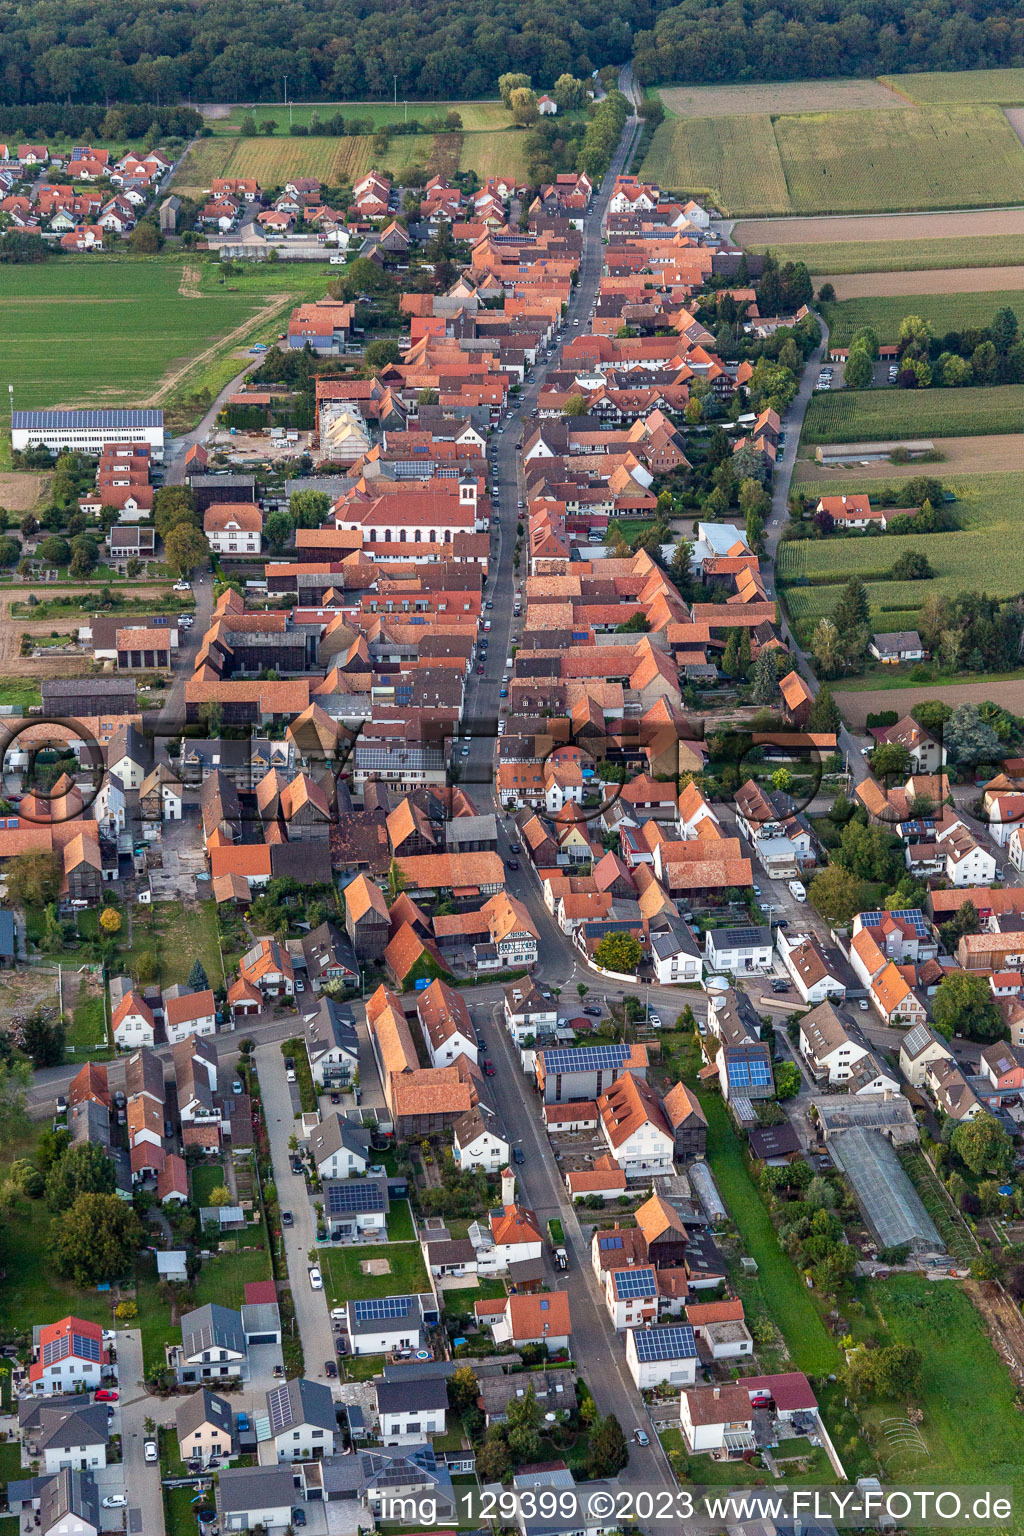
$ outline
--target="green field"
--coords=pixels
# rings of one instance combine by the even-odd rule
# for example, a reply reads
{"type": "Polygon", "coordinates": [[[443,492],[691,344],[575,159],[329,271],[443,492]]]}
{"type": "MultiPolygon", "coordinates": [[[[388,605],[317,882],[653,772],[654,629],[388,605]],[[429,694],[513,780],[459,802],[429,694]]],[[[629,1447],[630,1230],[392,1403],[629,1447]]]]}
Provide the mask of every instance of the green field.
{"type": "MultiPolygon", "coordinates": [[[[929,592],[952,594],[965,589],[985,591],[1004,598],[1024,590],[1024,546],[1019,537],[1019,520],[1024,481],[1024,473],[979,475],[950,480],[949,487],[958,497],[956,511],[964,527],[959,531],[917,536],[883,536],[781,542],[775,565],[786,608],[803,637],[816,620],[832,612],[842,583],[853,575],[860,575],[866,582],[873,623],[885,631],[915,627],[915,615],[929,592]],[[936,574],[932,579],[897,583],[885,578],[897,557],[911,548],[925,552],[936,574]],[[803,587],[791,584],[805,577],[820,584],[803,587]],[[834,585],[821,580],[831,576],[834,585]]],[[[841,485],[833,481],[804,484],[799,488],[807,497],[841,493],[841,485]]],[[[886,482],[858,482],[856,490],[877,496],[886,482]]]]}
{"type": "Polygon", "coordinates": [[[1024,104],[1024,68],[1007,68],[889,75],[879,77],[882,83],[913,101],[925,105],[987,103],[1003,106],[1024,104]]]}
{"type": "Polygon", "coordinates": [[[353,1248],[323,1248],[318,1251],[327,1297],[332,1306],[354,1299],[385,1297],[391,1295],[421,1293],[429,1290],[429,1281],[419,1244],[406,1242],[353,1248]],[[382,1259],[389,1263],[389,1273],[377,1275],[363,1274],[361,1266],[364,1261],[382,1259]]]}
{"type": "Polygon", "coordinates": [[[69,405],[104,405],[164,403],[173,376],[191,362],[200,373],[217,354],[221,341],[231,353],[266,329],[259,316],[278,294],[283,302],[306,291],[314,278],[326,287],[326,271],[297,273],[279,264],[255,280],[220,281],[214,267],[192,258],[188,267],[201,278],[197,287],[183,283],[183,258],[100,257],[4,268],[4,323],[0,333],[0,375],[15,381],[15,404],[19,409],[69,405]],[[236,344],[223,340],[242,326],[236,344]],[[197,296],[181,292],[183,285],[197,296]]]}
{"type": "Polygon", "coordinates": [[[678,192],[708,193],[727,214],[882,212],[1024,203],[1024,148],[999,107],[985,105],[921,110],[823,112],[774,117],[764,114],[708,119],[669,119],[658,128],[642,167],[643,174],[678,192]]]}
{"type": "Polygon", "coordinates": [[[767,114],[717,118],[667,119],[657,130],[642,165],[642,174],[671,190],[698,196],[707,194],[725,214],[760,214],[792,211],[772,122],[767,114]]]}
{"type": "Polygon", "coordinates": [[[201,959],[212,989],[225,984],[219,944],[219,933],[215,901],[207,900],[186,907],[172,902],[153,903],[146,918],[140,912],[133,917],[135,929],[134,945],[137,950],[155,949],[162,987],[185,982],[196,958],[201,959]]]}
{"type": "Polygon", "coordinates": [[[886,441],[904,437],[969,436],[1019,432],[1024,415],[1024,385],[1007,385],[950,390],[931,389],[918,391],[886,389],[815,394],[811,400],[805,417],[802,444],[859,442],[873,440],[886,441]]]}
{"type": "Polygon", "coordinates": [[[336,115],[372,121],[375,128],[388,124],[416,120],[422,122],[442,116],[451,109],[460,114],[465,132],[488,131],[509,127],[512,118],[500,99],[490,100],[442,103],[436,102],[371,102],[297,103],[286,107],[279,103],[253,106],[234,105],[226,118],[211,119],[208,125],[215,135],[227,133],[240,126],[246,116],[252,115],[258,124],[265,120],[277,121],[279,137],[286,135],[290,123],[308,126],[314,113],[324,120],[336,115]]]}
{"type": "MultiPolygon", "coordinates": [[[[1022,255],[1022,238],[1018,235],[964,237],[955,241],[935,239],[836,241],[825,243],[774,243],[771,248],[780,261],[803,261],[815,277],[826,277],[850,273],[960,269],[966,267],[991,267],[1019,265],[1022,255]]],[[[750,244],[745,249],[762,255],[769,247],[761,244],[750,244]]]]}
{"type": "Polygon", "coordinates": [[[824,306],[823,315],[829,328],[830,342],[837,346],[848,346],[857,330],[866,325],[873,327],[881,344],[896,343],[901,321],[908,315],[919,315],[931,324],[934,334],[940,337],[947,332],[986,327],[998,309],[1007,306],[1024,314],[1024,293],[1018,290],[890,296],[848,299],[824,306]]]}

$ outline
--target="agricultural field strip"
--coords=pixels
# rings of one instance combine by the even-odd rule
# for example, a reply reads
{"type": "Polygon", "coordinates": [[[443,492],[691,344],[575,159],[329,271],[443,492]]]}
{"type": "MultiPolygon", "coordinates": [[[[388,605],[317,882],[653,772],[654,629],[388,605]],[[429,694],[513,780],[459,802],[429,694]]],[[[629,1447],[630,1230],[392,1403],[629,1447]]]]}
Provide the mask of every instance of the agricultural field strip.
{"type": "MultiPolygon", "coordinates": [[[[999,308],[1008,307],[1024,312],[1024,297],[1019,288],[992,288],[979,291],[952,289],[944,292],[935,290],[934,286],[926,292],[899,295],[876,292],[869,295],[844,298],[839,294],[840,301],[823,306],[823,316],[829,328],[830,343],[846,347],[857,331],[865,325],[873,326],[882,345],[897,342],[900,323],[909,314],[918,315],[930,323],[936,337],[948,332],[985,327],[999,308]]],[[[1024,266],[1020,270],[1024,279],[1024,266]]]]}
{"type": "MultiPolygon", "coordinates": [[[[970,309],[975,298],[991,303],[995,309],[1003,303],[1020,302],[1024,288],[1024,265],[1010,266],[991,265],[948,269],[938,274],[933,270],[912,270],[873,272],[851,272],[830,277],[838,300],[865,298],[898,298],[905,304],[913,297],[916,312],[916,296],[970,296],[964,307],[970,309]]],[[[814,274],[816,286],[825,274],[814,274]]],[[[786,255],[781,259],[794,259],[786,255]]]]}
{"type": "Polygon", "coordinates": [[[873,114],[861,111],[790,115],[751,114],[734,118],[670,118],[658,128],[643,164],[642,171],[671,189],[694,193],[710,191],[726,214],[874,212],[881,207],[921,209],[1024,202],[1024,147],[1001,111],[993,105],[961,108],[901,109],[873,114]]]}
{"type": "Polygon", "coordinates": [[[878,77],[879,83],[912,102],[922,105],[992,104],[1002,106],[1024,105],[1024,68],[1007,68],[886,75],[878,77]]]}
{"type": "Polygon", "coordinates": [[[743,244],[750,253],[763,254],[770,248],[781,261],[804,262],[813,275],[817,286],[826,278],[833,280],[839,275],[910,274],[912,278],[922,271],[993,272],[993,285],[1008,280],[999,276],[999,268],[1015,268],[1022,255],[1022,237],[1018,235],[968,236],[958,241],[929,239],[845,241],[841,239],[819,243],[774,241],[770,245],[756,241],[743,244]]]}
{"type": "Polygon", "coordinates": [[[767,113],[772,115],[841,110],[881,110],[906,107],[906,102],[887,86],[871,80],[849,79],[845,80],[817,80],[695,87],[663,86],[656,91],[669,114],[682,117],[714,117],[767,113]]]}
{"type": "Polygon", "coordinates": [[[976,386],[960,390],[931,389],[922,391],[886,389],[850,392],[820,393],[813,396],[805,417],[801,445],[892,440],[905,437],[980,436],[1002,433],[1019,433],[1024,419],[1024,385],[976,386]]]}
{"type": "MultiPolygon", "coordinates": [[[[776,568],[785,603],[794,621],[803,625],[832,612],[839,585],[856,573],[865,579],[873,616],[885,619],[884,628],[897,628],[892,615],[913,615],[930,592],[954,593],[966,588],[984,590],[1003,598],[1024,590],[1024,543],[1017,537],[1024,473],[950,477],[947,485],[959,499],[955,509],[964,526],[960,531],[913,536],[886,535],[840,539],[787,541],[779,545],[776,568]],[[911,549],[925,552],[936,574],[932,579],[909,582],[890,581],[885,575],[899,555],[911,549]],[[806,587],[790,585],[803,576],[820,584],[806,587]]],[[[801,483],[801,492],[808,497],[840,493],[837,482],[801,483]]],[[[877,496],[888,482],[879,480],[858,483],[857,490],[877,496]]]]}

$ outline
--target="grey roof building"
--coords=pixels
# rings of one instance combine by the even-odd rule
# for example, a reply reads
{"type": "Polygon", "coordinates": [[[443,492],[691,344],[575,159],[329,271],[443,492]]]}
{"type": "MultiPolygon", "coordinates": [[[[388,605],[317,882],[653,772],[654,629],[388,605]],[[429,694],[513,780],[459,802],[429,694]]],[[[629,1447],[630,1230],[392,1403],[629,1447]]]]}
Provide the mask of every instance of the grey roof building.
{"type": "Polygon", "coordinates": [[[340,1153],[350,1153],[365,1164],[370,1158],[370,1131],[349,1121],[337,1113],[327,1117],[311,1134],[309,1140],[309,1152],[318,1169],[329,1159],[340,1153]]]}
{"type": "Polygon", "coordinates": [[[305,1378],[294,1378],[267,1391],[266,1399],[272,1434],[277,1435],[298,1425],[307,1424],[334,1432],[336,1421],[333,1397],[328,1387],[305,1378]]]}
{"type": "Polygon", "coordinates": [[[447,1409],[447,1388],[444,1378],[427,1378],[423,1379],[389,1381],[377,1379],[375,1383],[378,1415],[410,1412],[421,1412],[447,1409]]]}
{"type": "Polygon", "coordinates": [[[349,1006],[324,996],[320,1001],[317,1011],[304,1018],[303,1026],[306,1048],[312,1073],[316,1081],[326,1084],[336,1080],[346,1080],[358,1066],[359,1043],[354,1014],[349,1006]]]}
{"type": "Polygon", "coordinates": [[[261,1524],[269,1526],[289,1524],[296,1493],[291,1466],[260,1466],[251,1468],[234,1468],[221,1470],[217,1481],[216,1506],[222,1530],[239,1531],[261,1524]]]}
{"type": "Polygon", "coordinates": [[[107,1109],[93,1100],[85,1100],[71,1106],[68,1117],[71,1144],[89,1143],[99,1145],[109,1151],[111,1143],[110,1116],[107,1109]]]}
{"type": "Polygon", "coordinates": [[[83,1526],[99,1530],[101,1522],[99,1495],[94,1478],[90,1473],[63,1469],[45,1483],[40,1494],[40,1525],[44,1536],[59,1522],[69,1517],[83,1526]]]}
{"type": "Polygon", "coordinates": [[[19,1402],[19,1418],[28,1449],[35,1456],[44,1455],[48,1449],[55,1446],[79,1448],[94,1445],[107,1445],[109,1441],[108,1419],[104,1404],[88,1403],[82,1397],[64,1397],[57,1399],[29,1401],[29,1411],[23,1417],[21,1411],[23,1404],[19,1402]]]}
{"type": "Polygon", "coordinates": [[[233,1415],[231,1406],[227,1399],[204,1387],[182,1399],[177,1405],[175,1413],[176,1430],[179,1440],[192,1433],[207,1423],[219,1426],[224,1434],[230,1438],[232,1433],[233,1415]]]}
{"type": "Polygon", "coordinates": [[[248,1360],[244,1329],[240,1312],[215,1304],[207,1304],[182,1317],[181,1322],[183,1349],[186,1359],[201,1368],[213,1367],[203,1374],[237,1374],[239,1362],[248,1360]]]}

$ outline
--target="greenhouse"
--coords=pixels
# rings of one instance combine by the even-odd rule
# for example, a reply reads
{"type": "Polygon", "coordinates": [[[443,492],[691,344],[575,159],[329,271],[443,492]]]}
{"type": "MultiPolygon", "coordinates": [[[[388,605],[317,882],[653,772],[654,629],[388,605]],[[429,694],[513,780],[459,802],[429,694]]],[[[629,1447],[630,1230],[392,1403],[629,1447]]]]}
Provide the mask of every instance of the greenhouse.
{"type": "Polygon", "coordinates": [[[945,1248],[933,1223],[890,1142],[878,1132],[858,1127],[839,1134],[830,1141],[829,1148],[833,1160],[849,1181],[868,1226],[880,1247],[890,1247],[908,1243],[915,1252],[944,1252],[945,1248]]]}

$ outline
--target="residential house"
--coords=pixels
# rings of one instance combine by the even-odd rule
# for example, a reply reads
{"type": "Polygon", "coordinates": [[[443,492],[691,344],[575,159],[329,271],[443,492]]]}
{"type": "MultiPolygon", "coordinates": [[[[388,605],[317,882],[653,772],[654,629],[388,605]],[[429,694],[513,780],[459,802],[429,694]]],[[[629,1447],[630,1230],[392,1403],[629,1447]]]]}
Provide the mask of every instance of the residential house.
{"type": "Polygon", "coordinates": [[[221,1531],[234,1532],[254,1530],[281,1530],[292,1525],[292,1511],[296,1496],[295,1482],[290,1466],[259,1466],[222,1469],[216,1480],[216,1517],[221,1531]]]}
{"type": "Polygon", "coordinates": [[[464,1171],[478,1169],[488,1173],[498,1173],[509,1164],[510,1142],[500,1132],[493,1116],[477,1105],[454,1121],[452,1128],[453,1141],[452,1152],[457,1166],[464,1171]]]}
{"type": "Polygon", "coordinates": [[[663,1101],[663,1109],[673,1134],[673,1159],[686,1162],[705,1157],[706,1148],[707,1121],[698,1099],[691,1089],[680,1081],[666,1095],[663,1101]]]}
{"type": "Polygon", "coordinates": [[[365,1174],[370,1158],[370,1132],[360,1125],[356,1125],[334,1112],[321,1122],[310,1134],[308,1141],[308,1152],[320,1179],[345,1179],[365,1174]]]}
{"type": "Polygon", "coordinates": [[[912,1086],[919,1088],[924,1085],[930,1064],[942,1060],[953,1062],[953,1056],[946,1041],[926,1024],[920,1023],[909,1029],[900,1042],[899,1053],[899,1064],[902,1072],[912,1086]]]}
{"type": "Polygon", "coordinates": [[[155,1037],[155,1025],[153,1013],[139,993],[133,988],[127,991],[111,1016],[111,1023],[115,1044],[120,1049],[131,1050],[141,1046],[153,1046],[155,1037]]]}
{"type": "Polygon", "coordinates": [[[267,1391],[266,1403],[271,1435],[279,1462],[292,1462],[334,1455],[337,1429],[334,1401],[330,1387],[304,1378],[294,1378],[267,1391]]]}
{"type": "Polygon", "coordinates": [[[940,1059],[930,1061],[925,1071],[925,1085],[931,1093],[938,1109],[946,1116],[958,1122],[967,1122],[984,1112],[984,1106],[973,1090],[959,1066],[953,1060],[940,1059]]]}
{"type": "Polygon", "coordinates": [[[753,1409],[748,1391],[742,1383],[726,1383],[719,1386],[685,1388],[680,1395],[680,1428],[687,1450],[692,1454],[719,1452],[738,1454],[756,1447],[753,1431],[753,1409]]]}
{"type": "Polygon", "coordinates": [[[447,1386],[443,1377],[391,1381],[379,1379],[374,1382],[380,1437],[386,1446],[422,1442],[425,1436],[442,1435],[446,1432],[447,1386]]]}
{"type": "Polygon", "coordinates": [[[705,961],[711,973],[747,974],[770,970],[773,962],[773,941],[770,927],[749,927],[709,929],[705,941],[705,961]]]}
{"type": "Polygon", "coordinates": [[[647,1328],[655,1323],[658,1315],[659,1295],[658,1281],[654,1268],[647,1266],[609,1269],[603,1273],[605,1303],[613,1328],[618,1332],[633,1328],[647,1328]]]}
{"type": "Polygon", "coordinates": [[[313,991],[318,993],[328,986],[358,986],[360,973],[358,962],[349,940],[332,921],[328,920],[302,937],[301,943],[308,979],[313,991]]]}
{"type": "Polygon", "coordinates": [[[233,1378],[249,1379],[249,1362],[242,1319],[239,1312],[214,1303],[208,1303],[184,1315],[181,1319],[182,1344],[177,1358],[177,1375],[180,1385],[233,1378]]]}
{"type": "Polygon", "coordinates": [[[66,1468],[78,1471],[106,1467],[109,1431],[106,1407],[101,1403],[90,1403],[87,1397],[73,1395],[50,1399],[22,1398],[18,1404],[18,1418],[25,1449],[34,1460],[42,1462],[42,1472],[49,1477],[66,1468]]]}
{"type": "Polygon", "coordinates": [[[204,1469],[214,1457],[224,1462],[237,1451],[237,1439],[234,1426],[234,1415],[229,1401],[204,1387],[178,1402],[175,1415],[176,1431],[180,1458],[185,1464],[196,1463],[204,1469]]]}
{"type": "Polygon", "coordinates": [[[389,1353],[397,1349],[417,1349],[422,1346],[424,1334],[424,1316],[420,1296],[389,1296],[387,1308],[382,1308],[372,1301],[356,1300],[348,1302],[346,1326],[351,1353],[355,1356],[389,1353]]]}
{"type": "Polygon", "coordinates": [[[675,1141],[674,1133],[657,1094],[645,1080],[626,1072],[597,1098],[601,1132],[613,1157],[627,1177],[645,1178],[671,1172],[675,1141]]]}
{"type": "Polygon", "coordinates": [[[266,1000],[289,998],[294,995],[295,987],[294,970],[291,959],[286,950],[274,939],[262,938],[244,954],[239,962],[239,978],[258,990],[266,1000]]]}
{"type": "Polygon", "coordinates": [[[170,989],[164,998],[164,1023],[168,1044],[175,1045],[193,1036],[208,1036],[216,1033],[216,1009],[212,989],[206,988],[198,991],[170,989]],[[173,990],[178,995],[170,995],[173,990]]]}
{"type": "Polygon", "coordinates": [[[557,1000],[543,982],[525,978],[507,984],[504,988],[504,1001],[503,1008],[506,1027],[517,1045],[521,1045],[528,1037],[539,1038],[554,1034],[558,1021],[557,1000]]]}
{"type": "Polygon", "coordinates": [[[510,1295],[502,1301],[474,1303],[478,1321],[489,1327],[497,1344],[509,1343],[517,1350],[529,1344],[545,1344],[550,1352],[569,1348],[572,1330],[568,1295],[564,1291],[510,1295]]]}
{"type": "Polygon", "coordinates": [[[28,1372],[29,1389],[36,1396],[51,1396],[81,1391],[92,1391],[100,1387],[109,1368],[109,1350],[105,1347],[102,1327],[72,1316],[68,1316],[54,1323],[33,1329],[33,1359],[28,1372]]]}
{"type": "Polygon", "coordinates": [[[214,503],[207,507],[204,516],[204,531],[212,552],[223,555],[258,555],[261,549],[263,517],[259,506],[248,503],[214,503]]]}
{"type": "Polygon", "coordinates": [[[869,653],[885,665],[897,665],[903,663],[910,663],[925,660],[926,654],[920,636],[915,630],[908,632],[886,632],[873,635],[868,647],[869,653]]]}
{"type": "Polygon", "coordinates": [[[801,1053],[817,1078],[826,1079],[830,1085],[844,1084],[849,1080],[856,1065],[868,1055],[867,1048],[853,1039],[831,1002],[824,1001],[801,1019],[798,1038],[801,1053]]]}
{"type": "Polygon", "coordinates": [[[340,1242],[367,1237],[385,1238],[387,1218],[390,1206],[387,1177],[357,1178],[348,1176],[342,1179],[326,1178],[322,1185],[323,1220],[332,1242],[340,1242]]]}
{"type": "Polygon", "coordinates": [[[464,1056],[476,1066],[478,1059],[476,1036],[467,1006],[461,994],[439,979],[435,979],[419,996],[416,1006],[417,1014],[432,1067],[450,1066],[460,1056],[464,1056]]]}
{"type": "Polygon", "coordinates": [[[353,1011],[349,1005],[339,1003],[327,996],[320,1000],[317,1012],[304,1016],[303,1031],[312,1078],[319,1088],[330,1090],[350,1084],[359,1067],[359,1040],[353,1011]]]}
{"type": "Polygon", "coordinates": [[[777,932],[777,949],[804,1002],[813,1006],[831,998],[842,1000],[846,994],[846,985],[839,972],[839,957],[827,954],[814,935],[805,932],[793,933],[780,928],[777,932]]]}
{"type": "Polygon", "coordinates": [[[653,1389],[667,1383],[671,1387],[688,1387],[694,1384],[698,1358],[694,1329],[685,1323],[671,1325],[630,1328],[626,1335],[625,1354],[627,1367],[637,1389],[641,1391],[653,1389]]]}

